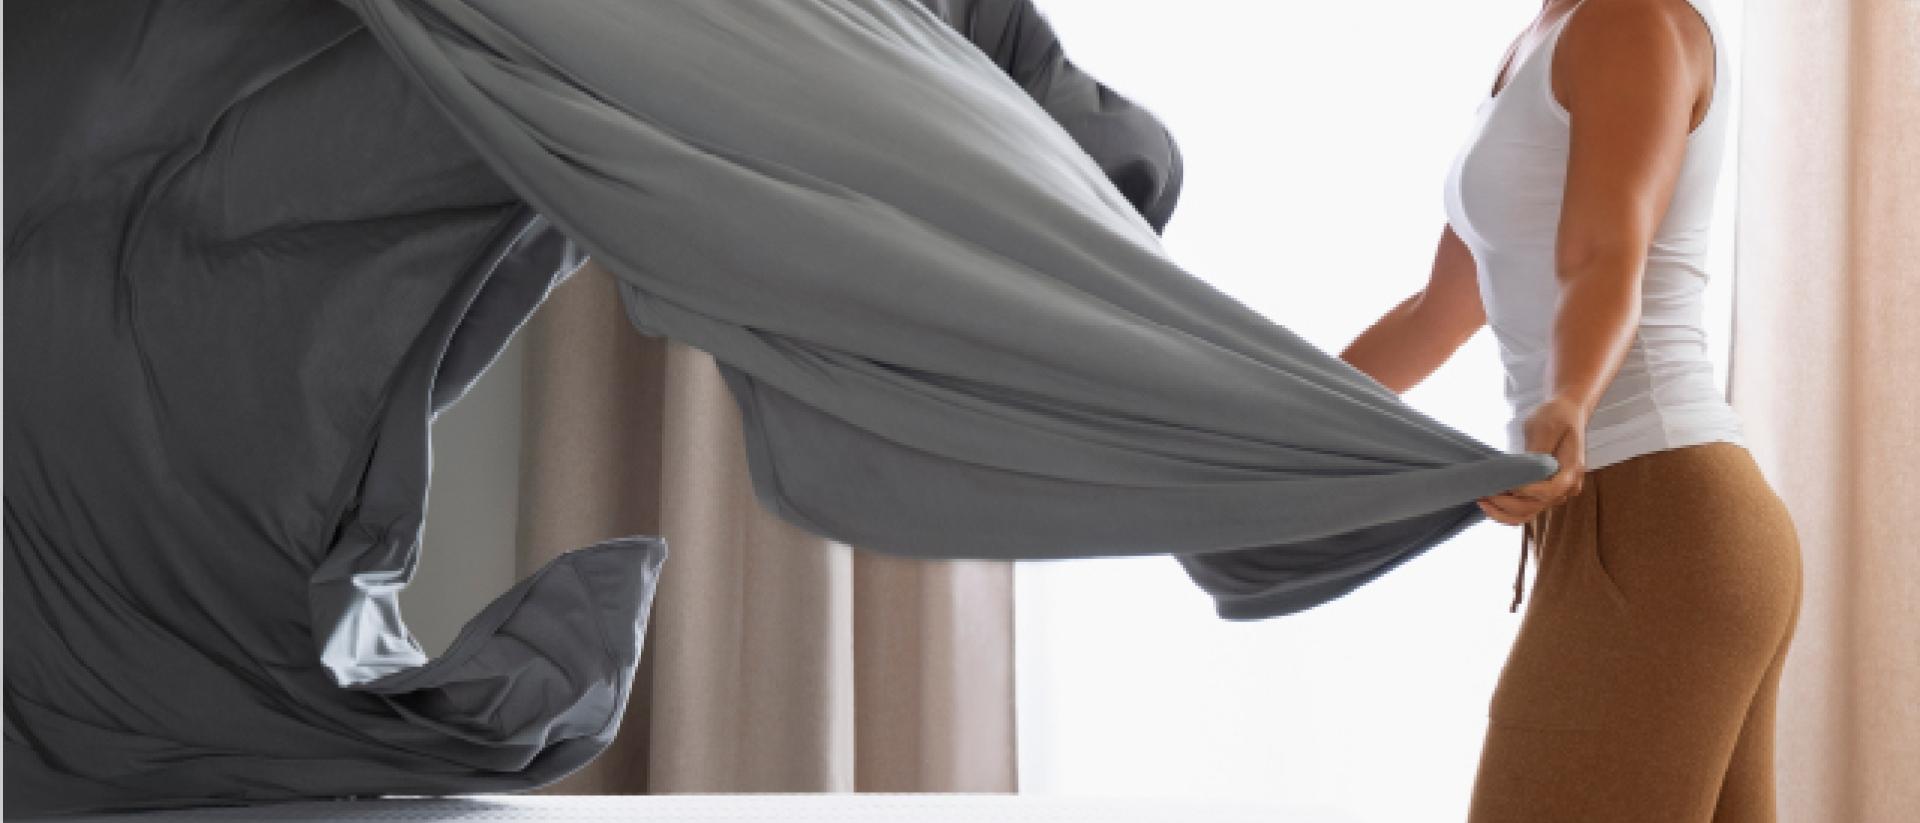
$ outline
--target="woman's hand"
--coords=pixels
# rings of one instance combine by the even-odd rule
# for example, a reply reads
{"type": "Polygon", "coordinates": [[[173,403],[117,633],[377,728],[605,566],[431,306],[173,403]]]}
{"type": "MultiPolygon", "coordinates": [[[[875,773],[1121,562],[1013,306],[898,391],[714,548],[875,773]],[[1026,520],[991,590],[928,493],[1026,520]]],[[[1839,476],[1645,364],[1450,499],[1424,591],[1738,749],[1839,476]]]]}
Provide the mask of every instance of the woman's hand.
{"type": "Polygon", "coordinates": [[[1559,471],[1547,479],[1479,499],[1477,504],[1494,520],[1509,525],[1519,525],[1534,519],[1540,511],[1559,504],[1580,491],[1584,487],[1585,465],[1584,432],[1589,415],[1572,401],[1555,397],[1536,408],[1523,425],[1526,452],[1552,453],[1559,464],[1559,471]]]}

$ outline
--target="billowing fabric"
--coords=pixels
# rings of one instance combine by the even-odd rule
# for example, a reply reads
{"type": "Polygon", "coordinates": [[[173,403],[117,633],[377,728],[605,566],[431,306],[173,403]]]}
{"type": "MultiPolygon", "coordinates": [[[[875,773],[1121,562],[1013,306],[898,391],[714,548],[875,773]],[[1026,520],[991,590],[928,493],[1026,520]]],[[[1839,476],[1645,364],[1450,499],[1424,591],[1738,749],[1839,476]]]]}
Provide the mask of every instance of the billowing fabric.
{"type": "Polygon", "coordinates": [[[967,38],[1059,124],[1116,188],[1157,231],[1163,229],[1171,217],[1183,179],[1183,166],[1176,142],[1154,115],[1091,77],[1069,60],[1049,24],[1029,0],[921,0],[938,18],[967,38]]]}
{"type": "Polygon", "coordinates": [[[740,406],[756,495],[789,522],[863,548],[916,557],[1036,559],[1172,553],[1229,620],[1276,616],[1326,603],[1417,555],[1481,517],[1473,498],[1549,475],[1552,457],[1498,452],[1418,413],[1378,384],[1180,269],[1158,243],[1180,185],[1180,155],[1154,118],[1075,70],[1026,3],[881,0],[474,0],[251,0],[101,4],[43,1],[7,5],[6,378],[6,800],[9,814],[321,796],[511,791],[555,781],[601,751],[617,729],[666,546],[657,536],[622,537],[560,556],[474,617],[446,655],[428,661],[406,628],[395,599],[421,561],[432,417],[465,393],[554,284],[590,254],[614,273],[636,329],[712,352],[740,406]]]}
{"type": "Polygon", "coordinates": [[[666,545],[653,536],[619,538],[566,554],[526,577],[470,620],[448,652],[430,663],[403,623],[395,597],[415,572],[429,470],[429,417],[464,393],[569,263],[567,244],[484,165],[346,9],[330,2],[153,3],[140,15],[123,3],[8,3],[5,323],[5,797],[8,814],[324,795],[526,789],[562,777],[603,750],[616,732],[666,545]]]}
{"type": "Polygon", "coordinates": [[[629,316],[640,330],[681,340],[715,355],[741,408],[755,490],[765,505],[802,527],[867,549],[922,557],[1031,559],[1173,553],[1227,618],[1261,618],[1299,611],[1350,591],[1483,517],[1474,498],[1551,475],[1551,455],[1502,453],[1421,414],[1381,385],[1178,267],[1149,224],[1060,126],[981,52],[920,5],[882,0],[717,3],[574,0],[565,12],[502,0],[451,2],[352,1],[379,37],[510,185],[618,277],[629,316]]]}

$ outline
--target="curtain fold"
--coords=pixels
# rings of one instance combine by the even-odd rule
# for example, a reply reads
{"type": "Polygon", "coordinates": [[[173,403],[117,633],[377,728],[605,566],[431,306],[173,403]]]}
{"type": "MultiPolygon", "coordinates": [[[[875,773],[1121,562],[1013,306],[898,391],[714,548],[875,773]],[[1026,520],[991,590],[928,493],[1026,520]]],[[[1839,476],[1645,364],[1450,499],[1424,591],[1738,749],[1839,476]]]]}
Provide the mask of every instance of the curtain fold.
{"type": "Polygon", "coordinates": [[[1920,553],[1909,530],[1920,487],[1920,429],[1912,415],[1920,406],[1920,327],[1920,121],[1920,4],[1901,0],[1770,1],[1749,3],[1747,19],[1731,398],[1746,422],[1754,450],[1793,512],[1802,539],[1806,581],[1802,620],[1783,676],[1777,752],[1782,821],[1880,823],[1909,820],[1920,802],[1920,553]]]}
{"type": "Polygon", "coordinates": [[[896,791],[1015,791],[1011,564],[1001,560],[914,560],[866,552],[805,532],[768,513],[752,496],[738,412],[710,355],[672,340],[637,334],[623,314],[611,275],[590,262],[552,294],[526,327],[521,553],[523,570],[539,567],[554,552],[612,535],[661,534],[673,549],[673,561],[661,576],[643,657],[620,732],[604,755],[544,792],[574,794],[896,791]]]}

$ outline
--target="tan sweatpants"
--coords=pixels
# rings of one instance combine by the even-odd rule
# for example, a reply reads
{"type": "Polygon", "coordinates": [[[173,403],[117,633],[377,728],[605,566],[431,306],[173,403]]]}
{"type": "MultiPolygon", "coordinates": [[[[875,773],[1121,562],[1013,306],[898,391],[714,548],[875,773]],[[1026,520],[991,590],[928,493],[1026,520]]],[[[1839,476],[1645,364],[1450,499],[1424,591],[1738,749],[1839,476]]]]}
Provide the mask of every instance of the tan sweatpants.
{"type": "Polygon", "coordinates": [[[1799,542],[1788,512],[1745,448],[1724,441],[1643,454],[1590,472],[1581,493],[1540,514],[1533,525],[1540,561],[1521,626],[1489,705],[1489,724],[1471,800],[1469,823],[1774,823],[1774,741],[1777,685],[1799,612],[1802,583],[1799,542]]]}

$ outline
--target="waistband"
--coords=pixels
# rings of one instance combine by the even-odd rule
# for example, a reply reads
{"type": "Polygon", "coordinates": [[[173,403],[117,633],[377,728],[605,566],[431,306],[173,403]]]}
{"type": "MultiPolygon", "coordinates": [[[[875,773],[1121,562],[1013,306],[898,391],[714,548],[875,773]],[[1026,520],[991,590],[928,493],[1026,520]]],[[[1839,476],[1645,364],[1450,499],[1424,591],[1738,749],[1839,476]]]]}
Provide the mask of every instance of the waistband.
{"type": "MultiPolygon", "coordinates": [[[[1590,486],[1581,493],[1594,493],[1591,484],[1595,483],[1595,474],[1619,471],[1631,461],[1643,465],[1640,461],[1657,461],[1661,462],[1692,459],[1700,456],[1699,449],[1709,447],[1746,449],[1745,444],[1737,432],[1695,442],[1682,441],[1684,445],[1669,446],[1649,451],[1638,452],[1600,467],[1588,469],[1586,481],[1590,486]]],[[[1509,611],[1516,612],[1524,597],[1524,582],[1529,546],[1537,557],[1541,547],[1542,519],[1553,508],[1548,508],[1536,513],[1535,517],[1522,523],[1519,564],[1514,583],[1514,598],[1509,611]]],[[[1753,475],[1757,482],[1764,483],[1756,471],[1753,475]]]]}

